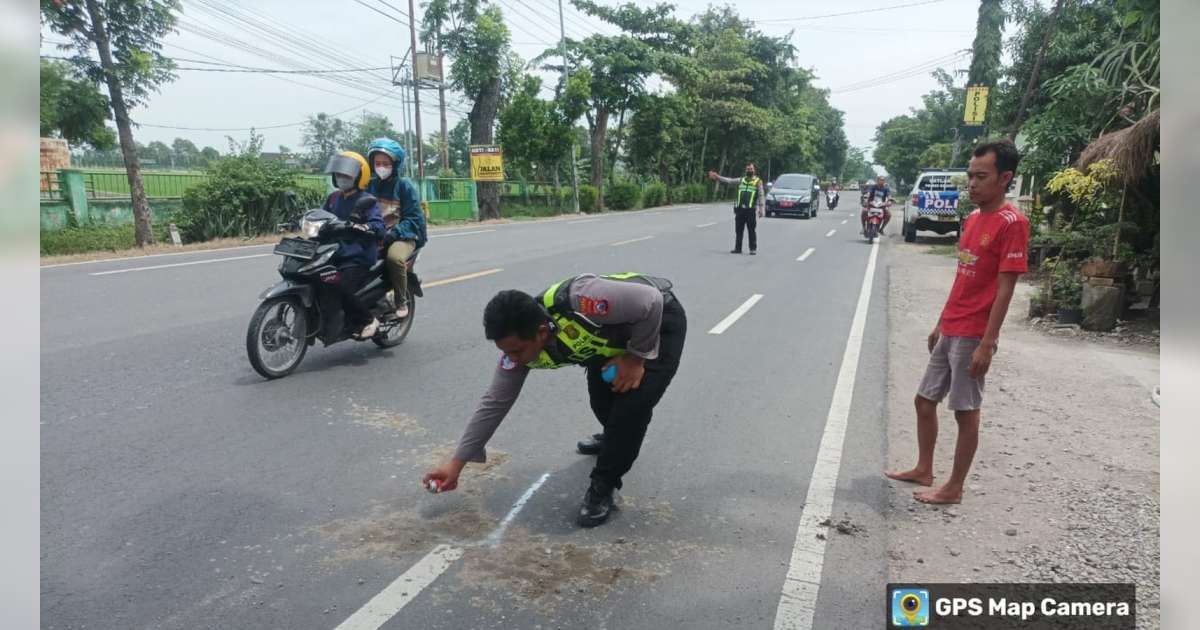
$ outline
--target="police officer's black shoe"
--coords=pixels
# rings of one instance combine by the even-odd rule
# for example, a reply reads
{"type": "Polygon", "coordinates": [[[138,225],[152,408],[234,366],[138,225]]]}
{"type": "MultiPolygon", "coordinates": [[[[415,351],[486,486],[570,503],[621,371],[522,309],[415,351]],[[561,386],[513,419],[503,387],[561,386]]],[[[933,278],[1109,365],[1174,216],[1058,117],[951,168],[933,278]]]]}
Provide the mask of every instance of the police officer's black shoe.
{"type": "Polygon", "coordinates": [[[743,252],[739,249],[735,249],[730,251],[731,254],[740,254],[743,252]]]}
{"type": "Polygon", "coordinates": [[[578,513],[577,524],[582,527],[588,528],[597,526],[607,521],[611,513],[615,508],[612,488],[600,481],[593,480],[586,493],[578,513]]]}
{"type": "Polygon", "coordinates": [[[602,450],[604,441],[604,437],[602,433],[592,434],[590,438],[577,442],[577,449],[580,454],[587,455],[598,455],[602,450]]]}

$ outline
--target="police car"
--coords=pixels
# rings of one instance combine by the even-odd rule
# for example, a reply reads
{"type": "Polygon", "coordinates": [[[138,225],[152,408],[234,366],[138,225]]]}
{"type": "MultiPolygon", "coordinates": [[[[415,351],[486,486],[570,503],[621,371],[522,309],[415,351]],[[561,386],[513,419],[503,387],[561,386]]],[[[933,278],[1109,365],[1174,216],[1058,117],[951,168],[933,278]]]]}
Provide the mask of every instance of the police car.
{"type": "Polygon", "coordinates": [[[923,169],[919,174],[912,190],[905,202],[903,218],[903,234],[905,242],[915,242],[917,230],[933,231],[941,236],[953,232],[960,232],[961,227],[958,209],[959,192],[952,180],[955,176],[965,176],[966,168],[939,168],[937,169],[923,169]]]}

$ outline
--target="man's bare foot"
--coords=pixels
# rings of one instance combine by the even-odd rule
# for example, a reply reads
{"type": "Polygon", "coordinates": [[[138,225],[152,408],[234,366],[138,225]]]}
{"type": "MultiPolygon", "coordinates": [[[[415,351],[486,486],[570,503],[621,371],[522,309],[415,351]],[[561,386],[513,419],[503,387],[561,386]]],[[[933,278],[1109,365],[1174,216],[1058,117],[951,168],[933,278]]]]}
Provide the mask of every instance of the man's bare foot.
{"type": "Polygon", "coordinates": [[[885,471],[885,476],[891,479],[901,481],[912,482],[924,486],[932,486],[933,474],[930,472],[925,472],[918,469],[913,469],[906,471],[885,471]]]}
{"type": "Polygon", "coordinates": [[[962,488],[952,488],[947,485],[941,486],[943,487],[928,491],[919,491],[913,493],[914,499],[920,502],[928,504],[957,504],[961,503],[962,497],[962,488]]]}

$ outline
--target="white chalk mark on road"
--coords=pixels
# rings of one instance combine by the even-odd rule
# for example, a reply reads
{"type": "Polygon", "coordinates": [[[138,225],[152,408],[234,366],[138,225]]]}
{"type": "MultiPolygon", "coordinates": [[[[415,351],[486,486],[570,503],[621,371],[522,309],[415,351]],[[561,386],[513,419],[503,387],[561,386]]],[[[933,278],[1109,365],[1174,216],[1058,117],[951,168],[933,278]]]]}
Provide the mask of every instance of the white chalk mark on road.
{"type": "Polygon", "coordinates": [[[514,504],[508,513],[492,533],[487,537],[486,544],[491,547],[496,547],[501,541],[505,531],[511,522],[537,490],[543,485],[550,475],[548,471],[526,491],[514,504]]]}
{"type": "Polygon", "coordinates": [[[750,310],[757,302],[763,298],[763,294],[754,294],[728,316],[709,331],[709,334],[720,335],[728,329],[750,310]]]}
{"type": "Polygon", "coordinates": [[[878,251],[878,242],[871,249],[828,414],[798,527],[789,567],[774,621],[774,630],[812,630],[821,579],[826,542],[826,529],[819,524],[833,513],[834,499],[864,333],[878,251]]]}
{"type": "Polygon", "coordinates": [[[616,242],[611,244],[611,246],[619,246],[633,243],[647,240],[655,238],[653,235],[616,242]]]}
{"type": "Polygon", "coordinates": [[[273,256],[276,254],[270,253],[211,259],[196,261],[130,268],[90,273],[91,276],[101,276],[133,272],[147,271],[161,269],[196,265],[231,261],[273,256]]]}
{"type": "Polygon", "coordinates": [[[704,228],[712,226],[717,224],[719,222],[709,222],[711,223],[706,223],[695,226],[698,228],[704,228]]]}

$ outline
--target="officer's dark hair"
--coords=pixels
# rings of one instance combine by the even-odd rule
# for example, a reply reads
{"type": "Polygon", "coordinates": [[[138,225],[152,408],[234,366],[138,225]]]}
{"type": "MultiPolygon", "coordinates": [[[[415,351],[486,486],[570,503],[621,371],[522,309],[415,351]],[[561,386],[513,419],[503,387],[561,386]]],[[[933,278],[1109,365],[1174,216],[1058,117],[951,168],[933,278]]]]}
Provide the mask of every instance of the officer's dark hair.
{"type": "Polygon", "coordinates": [[[494,341],[515,335],[524,340],[532,340],[536,335],[538,328],[547,321],[547,314],[541,305],[530,295],[518,290],[505,290],[496,294],[485,307],[483,320],[486,339],[494,341]]]}
{"type": "Polygon", "coordinates": [[[998,173],[1012,172],[1015,178],[1016,170],[1020,160],[1020,155],[1014,143],[1006,138],[995,140],[987,141],[978,145],[973,152],[973,157],[983,157],[990,152],[994,154],[998,173]]]}

